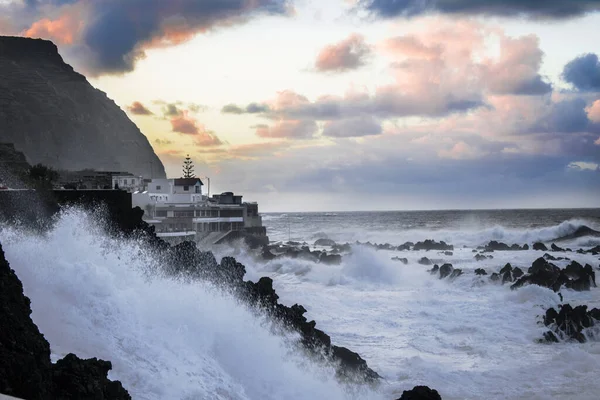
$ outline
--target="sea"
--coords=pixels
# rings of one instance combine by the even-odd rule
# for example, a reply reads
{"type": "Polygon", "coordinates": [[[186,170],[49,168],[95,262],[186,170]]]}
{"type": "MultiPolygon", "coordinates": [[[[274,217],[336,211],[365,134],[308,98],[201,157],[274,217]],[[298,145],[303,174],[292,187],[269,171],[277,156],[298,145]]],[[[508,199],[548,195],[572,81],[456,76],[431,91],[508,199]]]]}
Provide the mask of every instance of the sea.
{"type": "MultiPolygon", "coordinates": [[[[99,219],[74,208],[63,213],[50,231],[41,235],[16,227],[0,228],[0,243],[32,302],[32,318],[50,343],[54,361],[71,352],[85,358],[96,357],[113,362],[109,378],[121,380],[134,399],[274,399],[394,399],[418,384],[436,389],[444,399],[600,399],[600,342],[544,344],[537,342],[546,330],[540,320],[546,309],[562,303],[554,291],[531,284],[517,290],[474,274],[475,268],[484,268],[490,275],[508,263],[526,270],[542,251],[495,251],[491,260],[475,261],[472,250],[493,240],[522,245],[541,241],[548,244],[584,225],[600,231],[600,209],[303,213],[269,213],[262,216],[272,242],[306,242],[311,248],[320,237],[352,244],[352,253],[343,256],[341,265],[328,265],[287,258],[263,262],[243,246],[214,248],[216,257],[233,255],[247,267],[247,280],[270,276],[283,305],[301,304],[308,310],[306,316],[331,337],[333,343],[357,351],[382,378],[377,387],[355,386],[337,381],[333,366],[314,363],[294,344],[297,337],[274,332],[268,319],[210,284],[177,280],[164,276],[157,260],[140,242],[107,237],[99,219]],[[442,240],[455,246],[452,256],[435,251],[388,251],[357,244],[363,242],[398,245],[427,239],[442,240]],[[416,261],[425,256],[461,268],[464,274],[453,280],[441,280],[416,261]],[[408,265],[392,260],[395,256],[408,258],[408,265]]],[[[560,290],[565,302],[600,307],[600,288],[584,292],[560,290]]],[[[556,244],[574,249],[600,245],[599,237],[584,237],[556,244]]],[[[567,253],[570,259],[600,267],[598,255],[567,253]]],[[[567,261],[556,261],[557,266],[566,267],[567,261]]]]}

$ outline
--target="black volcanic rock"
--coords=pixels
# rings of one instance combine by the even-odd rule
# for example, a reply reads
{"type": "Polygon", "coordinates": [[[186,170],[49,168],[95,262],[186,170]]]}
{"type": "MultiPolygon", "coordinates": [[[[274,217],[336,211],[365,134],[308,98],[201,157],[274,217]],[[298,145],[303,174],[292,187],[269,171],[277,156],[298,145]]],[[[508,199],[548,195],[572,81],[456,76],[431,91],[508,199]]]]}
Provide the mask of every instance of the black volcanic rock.
{"type": "MultiPolygon", "coordinates": [[[[560,305],[558,313],[554,308],[547,309],[543,321],[545,326],[551,328],[551,331],[545,332],[544,337],[545,341],[550,342],[559,342],[558,338],[565,340],[575,340],[581,343],[588,341],[583,331],[588,328],[592,327],[600,323],[600,310],[595,308],[587,312],[587,305],[581,305],[574,308],[569,304],[560,305]]],[[[587,335],[593,334],[590,330],[587,335]]]]}
{"type": "Polygon", "coordinates": [[[426,386],[417,386],[412,389],[407,391],[404,391],[402,395],[398,400],[442,400],[441,397],[437,391],[426,386]]]}
{"type": "Polygon", "coordinates": [[[557,246],[557,245],[553,243],[551,246],[551,250],[555,252],[565,252],[566,250],[557,246]]]}
{"type": "Polygon", "coordinates": [[[424,265],[431,265],[432,263],[432,261],[426,257],[422,257],[422,258],[418,260],[418,263],[424,265]]]}
{"type": "Polygon", "coordinates": [[[491,241],[484,247],[484,251],[490,252],[495,251],[513,251],[528,250],[529,247],[526,245],[522,247],[517,244],[514,244],[510,246],[504,243],[495,241],[491,241]]]}
{"type": "Polygon", "coordinates": [[[4,253],[0,244],[0,393],[30,400],[49,399],[129,400],[131,398],[120,382],[107,380],[108,372],[112,367],[110,362],[94,359],[83,361],[71,353],[53,365],[50,360],[50,346],[31,318],[30,300],[24,295],[22,284],[4,257],[4,253]]]}
{"type": "Polygon", "coordinates": [[[476,275],[487,275],[487,273],[484,269],[480,268],[479,268],[474,271],[476,275]]]}
{"type": "Polygon", "coordinates": [[[341,264],[342,260],[342,256],[338,254],[330,254],[322,253],[320,257],[319,258],[319,262],[324,264],[333,265],[337,265],[341,264]]]}
{"type": "Polygon", "coordinates": [[[431,250],[448,251],[453,251],[455,246],[446,244],[444,241],[439,242],[439,243],[429,239],[422,242],[418,242],[413,246],[413,250],[417,251],[421,250],[425,250],[427,251],[431,250]]]}
{"type": "Polygon", "coordinates": [[[524,274],[524,273],[519,267],[515,267],[512,271],[512,275],[514,279],[517,279],[523,276],[524,274]]]}
{"type": "Polygon", "coordinates": [[[125,112],[102,92],[90,85],[84,76],[77,73],[63,61],[55,45],[47,40],[0,36],[0,125],[1,141],[14,144],[15,148],[24,153],[30,164],[41,163],[58,169],[79,170],[89,168],[108,171],[124,171],[147,177],[162,178],[166,177],[163,165],[154,152],[148,140],[128,117],[125,112]]]}
{"type": "Polygon", "coordinates": [[[478,261],[486,260],[488,258],[485,255],[481,254],[476,254],[474,257],[475,260],[478,261]]]}
{"type": "Polygon", "coordinates": [[[441,266],[439,270],[440,272],[440,279],[442,279],[449,276],[453,273],[454,269],[452,265],[448,263],[446,263],[441,266]]]}
{"type": "Polygon", "coordinates": [[[539,242],[533,244],[533,250],[540,251],[548,251],[548,249],[543,243],[539,242]]]}
{"type": "Polygon", "coordinates": [[[591,265],[587,265],[584,267],[574,261],[562,270],[555,265],[550,263],[542,257],[534,261],[527,274],[518,279],[511,287],[513,290],[527,284],[536,284],[540,286],[546,287],[558,292],[562,286],[578,291],[583,291],[590,290],[591,286],[596,286],[595,277],[595,273],[591,265]]]}

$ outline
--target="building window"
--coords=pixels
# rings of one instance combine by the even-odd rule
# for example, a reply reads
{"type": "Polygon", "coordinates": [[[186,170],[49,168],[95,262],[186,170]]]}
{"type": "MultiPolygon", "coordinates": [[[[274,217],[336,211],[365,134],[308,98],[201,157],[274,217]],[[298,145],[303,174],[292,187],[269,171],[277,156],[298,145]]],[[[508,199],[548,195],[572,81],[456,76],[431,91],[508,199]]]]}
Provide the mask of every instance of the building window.
{"type": "Polygon", "coordinates": [[[184,191],[189,191],[189,186],[185,186],[183,187],[184,191]]]}
{"type": "Polygon", "coordinates": [[[157,185],[156,188],[156,190],[161,190],[161,186],[159,185],[157,185]]]}
{"type": "Polygon", "coordinates": [[[156,217],[167,217],[167,211],[165,210],[157,210],[155,213],[156,217]]]}
{"type": "Polygon", "coordinates": [[[200,186],[196,186],[195,189],[195,193],[200,193],[200,188],[201,190],[200,186]]]}

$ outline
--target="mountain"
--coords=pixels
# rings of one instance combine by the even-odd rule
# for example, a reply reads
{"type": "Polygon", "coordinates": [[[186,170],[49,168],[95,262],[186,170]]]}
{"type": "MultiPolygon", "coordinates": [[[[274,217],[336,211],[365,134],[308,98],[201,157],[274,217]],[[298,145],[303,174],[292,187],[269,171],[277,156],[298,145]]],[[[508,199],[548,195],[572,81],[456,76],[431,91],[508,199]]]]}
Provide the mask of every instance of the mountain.
{"type": "Polygon", "coordinates": [[[74,71],[72,67],[65,63],[52,42],[39,39],[0,36],[0,142],[13,143],[16,149],[23,152],[31,164],[41,163],[58,169],[77,170],[89,168],[106,171],[124,171],[150,178],[162,178],[166,176],[163,164],[154,152],[148,140],[120,108],[103,92],[93,87],[84,76],[74,71]]]}

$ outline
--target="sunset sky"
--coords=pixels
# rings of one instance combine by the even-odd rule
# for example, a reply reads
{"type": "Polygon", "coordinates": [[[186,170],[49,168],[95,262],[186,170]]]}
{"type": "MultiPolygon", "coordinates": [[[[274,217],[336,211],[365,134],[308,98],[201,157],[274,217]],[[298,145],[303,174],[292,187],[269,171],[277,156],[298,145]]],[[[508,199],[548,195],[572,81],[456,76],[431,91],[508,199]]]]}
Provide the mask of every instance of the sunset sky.
{"type": "Polygon", "coordinates": [[[405,0],[0,0],[0,33],[52,39],[66,60],[124,109],[149,140],[172,178],[180,176],[182,159],[189,153],[195,162],[197,176],[211,178],[211,192],[236,191],[249,200],[258,201],[263,211],[556,207],[600,207],[600,0],[543,1],[405,0]]]}

